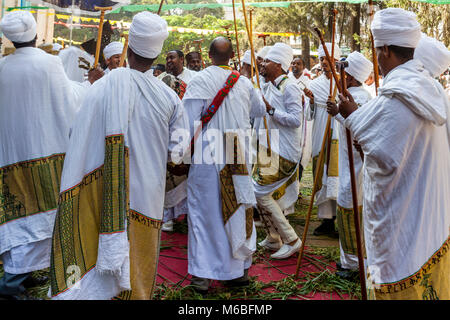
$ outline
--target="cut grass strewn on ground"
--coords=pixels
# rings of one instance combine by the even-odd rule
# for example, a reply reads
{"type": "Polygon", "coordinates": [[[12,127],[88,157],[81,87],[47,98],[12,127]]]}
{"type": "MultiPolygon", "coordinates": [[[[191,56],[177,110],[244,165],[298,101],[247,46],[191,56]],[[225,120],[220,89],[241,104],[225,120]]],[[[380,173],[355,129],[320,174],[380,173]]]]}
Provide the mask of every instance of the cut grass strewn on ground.
{"type": "MultiPolygon", "coordinates": [[[[219,286],[214,288],[204,297],[193,290],[191,286],[181,286],[187,277],[172,285],[168,285],[166,282],[156,285],[153,299],[158,300],[184,300],[188,299],[199,300],[224,300],[247,299],[262,299],[266,300],[275,299],[311,299],[307,297],[319,292],[326,293],[335,293],[341,297],[345,294],[349,295],[351,299],[360,299],[361,295],[359,283],[345,280],[335,275],[334,268],[328,268],[331,263],[339,260],[339,248],[335,246],[323,247],[308,245],[308,249],[305,253],[305,258],[320,271],[316,272],[301,272],[299,279],[295,280],[293,275],[288,275],[282,280],[265,283],[252,276],[249,287],[232,289],[219,286]],[[313,256],[321,256],[320,260],[313,256]]],[[[297,225],[304,226],[313,184],[311,165],[304,170],[300,188],[301,196],[295,207],[296,211],[287,217],[293,226],[297,225]]],[[[266,252],[259,247],[253,256],[253,263],[265,263],[271,268],[280,270],[271,264],[271,260],[266,257],[266,252]]],[[[46,299],[49,287],[49,282],[45,286],[28,289],[29,294],[46,299]]],[[[187,234],[187,222],[174,224],[174,232],[187,234]]],[[[257,228],[257,242],[262,241],[266,235],[262,228],[257,228]]],[[[166,241],[161,241],[161,250],[168,249],[174,247],[166,241]]],[[[317,221],[317,208],[313,207],[311,221],[317,221]]],[[[35,275],[48,275],[48,270],[35,271],[35,275]]],[[[3,273],[3,268],[0,264],[0,277],[3,273]]],[[[185,250],[188,246],[178,245],[185,250]]]]}

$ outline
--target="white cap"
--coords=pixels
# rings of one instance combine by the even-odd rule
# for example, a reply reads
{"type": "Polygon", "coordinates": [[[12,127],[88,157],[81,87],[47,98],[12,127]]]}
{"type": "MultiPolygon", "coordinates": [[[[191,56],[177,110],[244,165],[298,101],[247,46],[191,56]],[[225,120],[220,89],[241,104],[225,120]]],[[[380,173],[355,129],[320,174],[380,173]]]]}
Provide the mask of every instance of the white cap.
{"type": "MultiPolygon", "coordinates": [[[[338,45],[335,42],[334,51],[334,58],[335,60],[339,60],[341,56],[341,51],[338,45]]],[[[322,45],[320,45],[318,51],[318,55],[320,59],[320,57],[324,57],[326,56],[325,51],[322,45]]],[[[332,43],[329,42],[325,43],[325,44],[329,54],[331,57],[332,51],[332,43]]]]}
{"type": "Polygon", "coordinates": [[[288,71],[290,66],[293,59],[293,49],[288,45],[284,43],[279,42],[274,45],[270,50],[265,57],[266,60],[270,60],[276,63],[282,64],[281,65],[282,69],[286,72],[288,71]]]}
{"type": "Polygon", "coordinates": [[[450,52],[443,43],[439,41],[424,34],[422,34],[422,37],[417,46],[414,53],[414,58],[420,60],[424,66],[426,70],[428,70],[432,77],[437,77],[446,71],[446,70],[450,65],[450,52]]]}
{"type": "Polygon", "coordinates": [[[118,54],[122,54],[123,49],[123,45],[121,42],[115,41],[110,43],[103,49],[103,53],[105,57],[105,59],[107,59],[111,58],[111,56],[118,54]]]}
{"type": "Polygon", "coordinates": [[[129,31],[129,47],[136,54],[145,58],[154,59],[160,54],[165,40],[169,34],[167,28],[167,22],[159,16],[144,10],[134,16],[129,31]]]}
{"type": "Polygon", "coordinates": [[[410,48],[415,48],[420,40],[421,34],[421,27],[416,18],[416,14],[415,13],[398,8],[388,8],[376,12],[371,26],[371,30],[374,38],[374,44],[377,48],[386,45],[392,45],[410,48]]]}
{"type": "Polygon", "coordinates": [[[13,42],[20,43],[24,43],[32,41],[36,36],[37,33],[36,28],[36,20],[29,11],[14,11],[7,14],[3,17],[0,23],[0,29],[4,34],[7,38],[13,42]]]}
{"type": "Polygon", "coordinates": [[[265,57],[269,51],[272,47],[273,46],[267,46],[263,47],[258,53],[257,51],[256,57],[261,57],[259,58],[265,59],[265,57]]]}
{"type": "Polygon", "coordinates": [[[364,83],[370,75],[373,69],[373,65],[371,61],[369,61],[362,53],[355,51],[348,55],[346,60],[348,63],[348,67],[344,70],[352,76],[361,83],[364,83]]]}
{"type": "Polygon", "coordinates": [[[242,62],[247,64],[250,65],[251,65],[251,50],[247,50],[244,54],[242,61],[242,62]]]}

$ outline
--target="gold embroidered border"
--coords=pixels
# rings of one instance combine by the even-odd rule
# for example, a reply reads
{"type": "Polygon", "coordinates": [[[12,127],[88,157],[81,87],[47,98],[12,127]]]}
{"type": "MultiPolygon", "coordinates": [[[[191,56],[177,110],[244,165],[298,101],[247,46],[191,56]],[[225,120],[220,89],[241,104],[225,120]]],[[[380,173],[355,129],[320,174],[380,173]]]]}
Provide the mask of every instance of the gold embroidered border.
{"type": "MultiPolygon", "coordinates": [[[[353,209],[344,208],[338,205],[337,208],[337,214],[336,218],[338,227],[339,237],[343,251],[348,254],[358,255],[357,249],[356,232],[354,218],[354,214],[353,209]]],[[[364,240],[364,236],[362,214],[363,207],[359,205],[358,209],[359,211],[362,242],[363,250],[363,254],[366,258],[366,253],[364,240]]]]}
{"type": "MultiPolygon", "coordinates": [[[[450,300],[450,254],[449,256],[450,236],[443,244],[417,272],[410,276],[397,282],[385,284],[371,284],[368,290],[368,296],[370,299],[385,300],[392,300],[396,299],[403,300],[450,300]]],[[[371,282],[369,274],[368,281],[371,282]]]]}
{"type": "Polygon", "coordinates": [[[0,225],[21,218],[39,213],[46,212],[57,208],[61,175],[65,154],[55,154],[50,156],[16,163],[0,168],[0,225]]]}

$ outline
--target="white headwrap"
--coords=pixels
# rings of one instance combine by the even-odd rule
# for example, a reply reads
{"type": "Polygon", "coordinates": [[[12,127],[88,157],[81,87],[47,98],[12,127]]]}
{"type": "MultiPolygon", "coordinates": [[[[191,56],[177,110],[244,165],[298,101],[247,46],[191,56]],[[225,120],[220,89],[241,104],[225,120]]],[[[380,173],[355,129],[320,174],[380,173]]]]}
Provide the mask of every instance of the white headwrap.
{"type": "Polygon", "coordinates": [[[134,16],[129,31],[129,46],[132,51],[142,57],[152,59],[156,58],[161,52],[165,40],[169,34],[167,28],[167,22],[159,16],[144,10],[134,16]]]}
{"type": "MultiPolygon", "coordinates": [[[[341,56],[341,51],[338,45],[338,44],[335,43],[334,50],[334,59],[339,60],[341,56]]],[[[320,57],[324,57],[326,56],[325,51],[322,45],[320,45],[318,51],[318,55],[320,59],[320,57]]],[[[325,44],[329,54],[331,57],[332,51],[332,43],[327,42],[325,44]]]]}
{"type": "Polygon", "coordinates": [[[62,49],[62,45],[58,44],[59,43],[54,43],[53,46],[52,50],[55,51],[60,51],[62,49]]]}
{"type": "Polygon", "coordinates": [[[103,53],[106,60],[107,59],[111,58],[111,56],[118,54],[122,54],[123,49],[123,45],[121,42],[115,41],[110,43],[103,49],[103,53]]]}
{"type": "Polygon", "coordinates": [[[249,50],[247,50],[244,55],[242,61],[242,62],[247,64],[250,65],[251,65],[251,51],[249,50]]]}
{"type": "Polygon", "coordinates": [[[371,26],[371,30],[374,38],[374,44],[377,48],[386,45],[392,45],[410,48],[415,48],[420,40],[421,34],[421,27],[416,18],[416,14],[399,8],[388,8],[376,12],[371,26]]]}
{"type": "Polygon", "coordinates": [[[364,55],[359,52],[355,51],[348,55],[346,60],[349,64],[345,71],[352,76],[358,81],[362,84],[365,82],[370,75],[373,69],[373,65],[371,61],[364,57],[364,55]]]}
{"type": "Polygon", "coordinates": [[[259,58],[265,59],[265,57],[272,47],[273,46],[267,46],[263,47],[258,53],[257,51],[256,57],[261,57],[259,58]]]}
{"type": "Polygon", "coordinates": [[[414,58],[420,60],[424,66],[426,70],[428,70],[433,77],[437,77],[443,73],[450,65],[450,52],[443,43],[439,41],[424,34],[422,34],[422,37],[417,46],[414,53],[414,58]]]}
{"type": "Polygon", "coordinates": [[[4,34],[7,38],[13,42],[20,43],[24,43],[32,41],[35,37],[37,33],[36,28],[36,20],[30,12],[26,11],[14,11],[9,13],[4,16],[0,23],[0,29],[4,34]]]}
{"type": "Polygon", "coordinates": [[[284,43],[279,42],[274,45],[269,51],[265,57],[266,60],[270,60],[276,63],[280,63],[283,70],[283,71],[287,72],[293,59],[293,49],[288,45],[284,43]]]}

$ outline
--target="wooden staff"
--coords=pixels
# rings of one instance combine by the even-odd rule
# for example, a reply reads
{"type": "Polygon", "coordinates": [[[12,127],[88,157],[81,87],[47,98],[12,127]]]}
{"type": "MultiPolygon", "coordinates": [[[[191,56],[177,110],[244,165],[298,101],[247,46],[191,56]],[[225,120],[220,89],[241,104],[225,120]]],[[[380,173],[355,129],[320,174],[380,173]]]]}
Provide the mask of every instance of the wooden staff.
{"type": "MultiPolygon", "coordinates": [[[[335,29],[337,10],[335,9],[333,9],[333,17],[332,28],[331,49],[332,53],[331,51],[332,62],[330,62],[330,64],[333,63],[334,65],[334,60],[335,42],[335,29]]],[[[331,77],[330,80],[330,85],[329,94],[331,97],[332,93],[333,87],[332,81],[333,82],[331,77]]],[[[331,69],[331,66],[330,67],[331,69]]]]}
{"type": "Polygon", "coordinates": [[[162,8],[164,0],[161,0],[159,8],[157,14],[160,15],[162,8]]]}
{"type": "Polygon", "coordinates": [[[119,65],[119,67],[122,67],[124,65],[125,57],[127,52],[128,44],[128,34],[123,33],[122,32],[121,37],[124,37],[125,39],[124,45],[120,60],[119,65]]]}
{"type": "Polygon", "coordinates": [[[112,7],[99,7],[95,6],[94,9],[97,10],[101,11],[100,17],[100,21],[98,31],[97,41],[96,45],[96,49],[95,60],[93,68],[97,68],[99,59],[101,45],[102,37],[103,24],[105,12],[107,10],[112,10],[112,7]]]}
{"type": "MultiPolygon", "coordinates": [[[[252,34],[250,31],[249,24],[247,18],[245,4],[245,0],[241,0],[242,4],[242,8],[245,22],[247,33],[249,40],[250,43],[251,57],[255,63],[256,61],[253,43],[252,38],[252,34]]],[[[264,124],[266,132],[267,138],[268,151],[268,155],[271,155],[271,150],[270,139],[268,129],[267,120],[265,116],[263,117],[264,121],[264,124]]],[[[255,64],[255,68],[257,84],[258,88],[260,88],[259,73],[258,69],[257,64],[255,64]]]]}
{"type": "Polygon", "coordinates": [[[235,10],[235,0],[232,0],[233,14],[234,25],[236,44],[236,49],[237,53],[238,63],[239,71],[241,67],[240,56],[239,44],[237,26],[235,10]]]}
{"type": "MultiPolygon", "coordinates": [[[[350,173],[351,181],[351,188],[353,204],[354,221],[355,225],[356,233],[357,248],[360,280],[361,288],[362,300],[367,300],[367,295],[365,278],[364,263],[362,244],[361,232],[360,225],[361,227],[359,213],[357,191],[354,164],[352,142],[351,134],[350,130],[346,127],[346,135],[348,156],[350,173]]],[[[342,94],[346,97],[347,88],[345,74],[345,68],[343,64],[342,64],[340,69],[342,94]]]]}
{"type": "Polygon", "coordinates": [[[193,42],[197,44],[198,46],[199,51],[202,64],[203,68],[205,68],[205,63],[203,59],[202,53],[202,49],[201,44],[203,41],[203,39],[198,39],[200,40],[194,40],[193,42]]]}
{"type": "Polygon", "coordinates": [[[264,47],[265,45],[266,47],[266,37],[268,37],[271,35],[267,34],[258,34],[258,38],[263,38],[264,47]]]}
{"type": "MultiPolygon", "coordinates": [[[[371,31],[369,25],[369,31],[371,43],[372,53],[372,58],[374,73],[375,87],[376,95],[378,94],[379,82],[379,77],[378,64],[376,52],[375,48],[373,35],[371,31]]],[[[374,1],[370,0],[368,2],[370,11],[369,14],[369,21],[371,25],[371,21],[372,23],[374,12],[373,6],[373,2],[374,1]]]]}
{"type": "Polygon", "coordinates": [[[231,43],[231,37],[229,33],[229,28],[231,27],[231,23],[230,25],[222,26],[222,29],[223,27],[226,31],[227,37],[231,43]]]}

